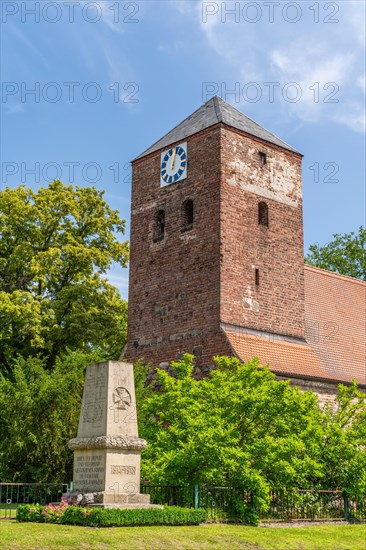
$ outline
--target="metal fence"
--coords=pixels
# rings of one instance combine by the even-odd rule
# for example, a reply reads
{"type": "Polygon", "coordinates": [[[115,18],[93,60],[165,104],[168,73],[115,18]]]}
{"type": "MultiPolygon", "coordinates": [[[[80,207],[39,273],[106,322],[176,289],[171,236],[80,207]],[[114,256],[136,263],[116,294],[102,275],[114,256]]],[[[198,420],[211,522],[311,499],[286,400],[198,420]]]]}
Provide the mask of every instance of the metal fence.
{"type": "Polygon", "coordinates": [[[297,490],[288,492],[289,491],[272,492],[269,509],[265,512],[260,512],[260,519],[266,521],[297,521],[326,520],[361,521],[366,520],[366,497],[362,498],[351,498],[345,492],[338,490],[297,490]]]}
{"type": "MultiPolygon", "coordinates": [[[[208,518],[213,519],[239,521],[246,517],[248,513],[257,513],[262,521],[306,521],[323,520],[366,521],[366,495],[362,498],[353,498],[338,490],[300,490],[271,492],[270,497],[270,504],[267,511],[257,510],[255,496],[249,492],[230,487],[210,486],[171,486],[141,485],[141,492],[150,494],[151,502],[155,504],[172,505],[184,507],[204,508],[207,512],[208,518]]],[[[46,504],[60,501],[62,494],[69,492],[70,488],[68,484],[16,483],[0,483],[0,519],[7,518],[15,518],[17,505],[24,503],[33,503],[46,504]]]]}
{"type": "Polygon", "coordinates": [[[231,487],[213,486],[168,486],[142,485],[141,492],[150,494],[151,502],[155,504],[172,505],[197,508],[201,507],[205,509],[210,519],[237,519],[241,516],[243,509],[252,509],[253,505],[253,501],[250,492],[241,491],[231,487]]]}
{"type": "Polygon", "coordinates": [[[362,498],[351,498],[342,491],[338,490],[301,490],[270,492],[270,504],[267,511],[257,510],[255,496],[248,492],[229,487],[187,486],[163,486],[147,485],[141,487],[141,492],[150,494],[152,503],[190,507],[202,507],[206,509],[209,518],[215,519],[238,520],[244,517],[246,513],[257,513],[262,521],[298,521],[323,520],[366,521],[366,495],[362,498]]]}
{"type": "Polygon", "coordinates": [[[14,518],[16,514],[16,510],[19,504],[28,503],[32,503],[47,504],[51,502],[60,502],[63,493],[67,493],[70,485],[66,484],[29,483],[0,483],[0,519],[7,518],[14,518]]]}

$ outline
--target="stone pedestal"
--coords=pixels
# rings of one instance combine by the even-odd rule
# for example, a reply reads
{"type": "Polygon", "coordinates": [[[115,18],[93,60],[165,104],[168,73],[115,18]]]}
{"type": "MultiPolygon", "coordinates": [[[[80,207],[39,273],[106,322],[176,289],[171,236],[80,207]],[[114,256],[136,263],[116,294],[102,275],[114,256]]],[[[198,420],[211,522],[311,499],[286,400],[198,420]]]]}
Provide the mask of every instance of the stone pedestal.
{"type": "Polygon", "coordinates": [[[133,365],[121,362],[109,361],[104,363],[88,365],[86,374],[82,405],[77,436],[69,441],[67,446],[74,451],[74,494],[78,494],[82,503],[94,506],[129,508],[150,507],[150,495],[140,493],[140,453],[146,446],[146,441],[138,437],[138,431],[133,370],[133,365]]]}

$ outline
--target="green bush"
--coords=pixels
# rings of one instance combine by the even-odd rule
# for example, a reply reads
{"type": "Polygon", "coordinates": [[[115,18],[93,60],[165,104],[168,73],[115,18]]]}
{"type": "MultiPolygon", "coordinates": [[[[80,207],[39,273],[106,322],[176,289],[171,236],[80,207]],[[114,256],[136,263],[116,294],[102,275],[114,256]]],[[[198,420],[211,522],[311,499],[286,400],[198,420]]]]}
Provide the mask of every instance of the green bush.
{"type": "MultiPolygon", "coordinates": [[[[197,525],[206,519],[206,511],[203,509],[198,509],[174,507],[167,507],[163,509],[150,508],[144,509],[117,509],[89,508],[73,506],[69,506],[59,519],[59,523],[72,525],[101,527],[122,526],[159,525],[197,525]]],[[[22,522],[27,521],[40,522],[49,521],[47,517],[42,513],[44,507],[37,505],[31,505],[20,505],[17,510],[17,519],[22,522]]]]}
{"type": "Polygon", "coordinates": [[[67,508],[72,504],[72,499],[66,499],[62,497],[60,503],[51,503],[47,505],[33,504],[26,504],[18,506],[17,511],[17,517],[18,521],[29,521],[38,522],[57,523],[61,523],[61,519],[67,508]]]}
{"type": "Polygon", "coordinates": [[[20,504],[17,508],[16,517],[18,521],[23,522],[44,522],[45,518],[42,513],[44,507],[38,504],[20,504]]]}

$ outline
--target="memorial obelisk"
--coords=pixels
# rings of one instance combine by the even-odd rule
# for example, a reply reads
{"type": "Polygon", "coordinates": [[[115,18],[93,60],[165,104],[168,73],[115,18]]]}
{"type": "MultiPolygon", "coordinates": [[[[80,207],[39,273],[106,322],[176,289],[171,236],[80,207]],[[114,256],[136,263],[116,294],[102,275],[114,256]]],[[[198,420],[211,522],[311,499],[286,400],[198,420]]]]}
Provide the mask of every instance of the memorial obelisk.
{"type": "Polygon", "coordinates": [[[133,365],[121,362],[110,361],[87,366],[81,411],[77,436],[69,441],[67,446],[74,451],[74,464],[73,493],[79,495],[79,499],[92,506],[128,508],[137,508],[150,507],[150,495],[140,493],[140,453],[146,446],[146,441],[138,437],[138,429],[133,370],[133,365]]]}

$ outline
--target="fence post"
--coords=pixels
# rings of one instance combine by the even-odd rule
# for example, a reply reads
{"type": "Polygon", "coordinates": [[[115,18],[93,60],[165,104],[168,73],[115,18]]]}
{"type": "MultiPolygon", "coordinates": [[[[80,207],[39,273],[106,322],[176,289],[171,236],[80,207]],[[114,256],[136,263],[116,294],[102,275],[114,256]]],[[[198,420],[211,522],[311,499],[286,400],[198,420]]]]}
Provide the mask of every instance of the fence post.
{"type": "Polygon", "coordinates": [[[256,511],[256,508],[255,497],[253,492],[251,492],[250,495],[251,510],[255,515],[256,511]]]}
{"type": "Polygon", "coordinates": [[[194,485],[194,508],[199,508],[199,503],[200,505],[199,498],[199,487],[198,485],[194,485]]]}
{"type": "Polygon", "coordinates": [[[345,520],[348,521],[349,521],[350,517],[349,516],[349,506],[348,497],[346,493],[344,491],[343,496],[344,506],[345,520]]]}

